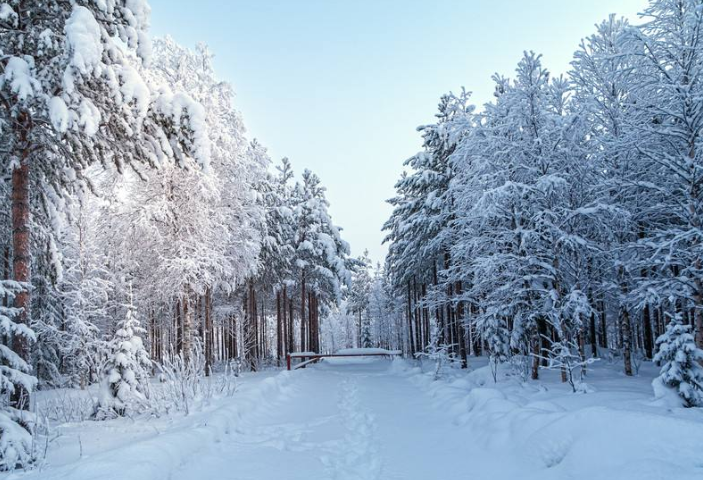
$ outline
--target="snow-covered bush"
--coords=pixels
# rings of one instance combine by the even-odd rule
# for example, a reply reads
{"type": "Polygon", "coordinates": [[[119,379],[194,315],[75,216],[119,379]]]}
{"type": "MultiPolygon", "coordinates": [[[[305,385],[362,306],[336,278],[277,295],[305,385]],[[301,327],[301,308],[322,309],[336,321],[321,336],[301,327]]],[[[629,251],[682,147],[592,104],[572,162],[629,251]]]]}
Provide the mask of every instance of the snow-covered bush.
{"type": "Polygon", "coordinates": [[[165,356],[162,363],[158,365],[163,383],[163,387],[161,391],[161,397],[156,403],[160,404],[160,408],[168,412],[173,409],[189,414],[194,399],[200,396],[203,381],[205,374],[206,364],[200,341],[195,340],[191,354],[186,358],[182,353],[165,356]]]}
{"type": "Polygon", "coordinates": [[[676,391],[683,400],[686,407],[703,407],[703,368],[700,363],[703,359],[703,351],[696,346],[690,325],[684,325],[679,316],[674,316],[670,321],[665,332],[656,341],[658,351],[654,359],[656,363],[661,364],[661,373],[653,382],[656,394],[659,385],[663,385],[676,391]]]}
{"type": "Polygon", "coordinates": [[[129,409],[144,403],[148,395],[148,370],[151,366],[151,361],[140,336],[146,331],[141,327],[130,297],[130,303],[124,320],[120,322],[113,338],[109,344],[109,357],[102,370],[103,377],[95,416],[100,419],[124,415],[129,409]]]}
{"type": "Polygon", "coordinates": [[[196,340],[190,357],[186,360],[182,354],[166,355],[163,362],[158,365],[161,387],[154,390],[151,405],[153,414],[158,415],[175,411],[180,411],[187,415],[191,412],[195,403],[209,401],[214,395],[232,396],[236,390],[237,386],[236,378],[240,375],[241,363],[238,359],[225,363],[224,370],[216,375],[206,376],[206,362],[201,342],[196,340]]]}
{"type": "Polygon", "coordinates": [[[96,402],[94,397],[87,390],[67,389],[57,389],[37,403],[36,414],[38,418],[45,419],[50,422],[61,423],[81,422],[90,419],[96,410],[96,402]]]}
{"type": "Polygon", "coordinates": [[[547,368],[551,370],[560,370],[571,387],[573,392],[582,391],[584,392],[589,390],[582,383],[583,377],[587,366],[597,361],[597,358],[585,358],[581,355],[579,345],[574,341],[561,341],[551,342],[551,347],[546,350],[548,363],[547,368]]]}
{"type": "Polygon", "coordinates": [[[479,325],[481,329],[483,338],[485,338],[489,353],[489,363],[494,382],[497,383],[498,365],[504,362],[510,358],[510,334],[506,326],[504,319],[496,315],[491,315],[481,321],[479,325]]]}
{"type": "MultiPolygon", "coordinates": [[[[33,445],[31,433],[34,421],[33,414],[21,405],[17,405],[17,399],[12,398],[18,391],[31,392],[36,384],[36,379],[29,373],[31,368],[25,361],[3,342],[0,346],[0,470],[11,470],[28,466],[33,460],[33,445]]],[[[0,337],[20,341],[28,342],[36,340],[32,330],[24,324],[13,322],[14,317],[19,313],[19,309],[0,305],[0,337]]],[[[0,281],[0,298],[12,298],[23,289],[22,285],[12,281],[0,281]]],[[[28,399],[26,395],[22,398],[28,399]]]]}
{"type": "Polygon", "coordinates": [[[416,352],[416,357],[434,362],[434,380],[440,379],[445,368],[450,367],[455,363],[461,362],[452,351],[454,345],[449,345],[440,341],[439,329],[434,321],[431,324],[431,330],[430,334],[431,338],[430,343],[423,352],[416,352]]]}

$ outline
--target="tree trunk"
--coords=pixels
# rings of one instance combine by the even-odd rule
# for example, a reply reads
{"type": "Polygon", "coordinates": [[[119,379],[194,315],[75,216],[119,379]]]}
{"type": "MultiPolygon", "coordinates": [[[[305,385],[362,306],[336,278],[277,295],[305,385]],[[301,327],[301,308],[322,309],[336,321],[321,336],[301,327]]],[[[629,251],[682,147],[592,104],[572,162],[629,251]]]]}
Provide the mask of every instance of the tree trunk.
{"type": "Polygon", "coordinates": [[[541,317],[537,319],[537,333],[538,337],[537,340],[540,345],[540,362],[543,367],[547,367],[549,363],[548,357],[549,355],[548,351],[549,347],[547,335],[548,335],[548,327],[546,319],[541,317]]]}
{"type": "Polygon", "coordinates": [[[643,316],[643,345],[646,359],[653,359],[653,349],[654,345],[653,336],[651,316],[651,309],[649,304],[645,304],[642,314],[643,316]]]}
{"type": "MultiPolygon", "coordinates": [[[[429,319],[430,315],[429,308],[425,307],[423,310],[423,349],[429,345],[430,341],[430,330],[429,326],[430,322],[429,319]]],[[[427,284],[423,282],[421,286],[421,295],[423,299],[426,299],[427,293],[427,284]]]]}
{"type": "Polygon", "coordinates": [[[305,326],[306,320],[306,307],[305,309],[306,301],[306,287],[305,272],[303,271],[301,275],[301,303],[300,310],[301,308],[300,325],[300,346],[301,352],[306,352],[306,330],[305,326]]]}
{"type": "MultiPolygon", "coordinates": [[[[476,357],[480,357],[483,351],[482,344],[482,337],[481,332],[479,332],[477,327],[475,331],[474,346],[474,352],[476,357]]],[[[476,305],[471,306],[475,313],[481,313],[478,306],[476,305]]]]}
{"type": "Polygon", "coordinates": [[[283,321],[281,313],[281,294],[280,290],[276,290],[276,326],[277,348],[277,364],[280,368],[283,354],[283,346],[282,342],[283,338],[283,321]]]}
{"type": "Polygon", "coordinates": [[[181,303],[180,297],[176,302],[176,308],[174,321],[175,335],[175,344],[176,354],[181,354],[183,346],[182,344],[183,340],[182,331],[182,326],[181,303]]]}
{"type": "MultiPolygon", "coordinates": [[[[694,317],[693,321],[696,334],[695,337],[697,347],[703,350],[703,281],[697,277],[694,280],[694,285],[695,287],[693,295],[694,305],[694,317]]],[[[700,258],[697,258],[694,263],[696,271],[700,272],[702,269],[702,263],[700,258]]]]}
{"type": "Polygon", "coordinates": [[[540,351],[540,347],[541,343],[538,338],[533,338],[532,343],[532,349],[533,357],[531,373],[531,377],[534,381],[539,379],[539,374],[540,360],[539,356],[541,352],[540,351]]]}
{"type": "Polygon", "coordinates": [[[590,316],[589,327],[589,339],[591,346],[591,356],[595,359],[598,355],[597,347],[596,328],[596,312],[592,311],[590,316]]]}
{"type": "MultiPolygon", "coordinates": [[[[11,213],[13,253],[13,265],[14,281],[23,283],[26,287],[15,296],[14,306],[20,310],[14,321],[19,324],[29,325],[31,300],[29,285],[31,281],[31,250],[30,227],[30,191],[29,187],[30,175],[29,160],[28,156],[29,148],[25,145],[20,163],[12,172],[11,213]]],[[[17,384],[10,400],[11,407],[21,410],[28,410],[30,406],[30,392],[21,385],[17,384]]],[[[29,364],[30,356],[29,340],[20,334],[12,338],[12,349],[21,358],[29,364]]],[[[21,127],[20,144],[27,145],[27,129],[21,127]]],[[[18,118],[20,124],[26,123],[26,119],[18,118]]],[[[24,112],[19,117],[27,117],[24,112]]]]}
{"type": "MultiPolygon", "coordinates": [[[[11,257],[10,248],[11,247],[7,246],[4,251],[4,272],[3,279],[7,280],[11,279],[11,257]]],[[[3,299],[3,306],[8,307],[10,306],[9,300],[9,296],[10,295],[6,294],[3,299]]]]}
{"type": "Polygon", "coordinates": [[[605,302],[602,300],[599,302],[600,306],[600,322],[601,326],[600,345],[602,348],[607,349],[608,347],[607,316],[605,302]]]}
{"type": "Polygon", "coordinates": [[[631,329],[629,312],[626,308],[622,307],[622,311],[620,319],[621,325],[622,347],[623,351],[624,369],[626,376],[633,376],[631,356],[631,329]]]}
{"type": "Polygon", "coordinates": [[[205,346],[206,376],[210,375],[212,369],[213,359],[214,336],[211,307],[211,288],[207,286],[204,300],[205,318],[204,338],[205,346]]]}
{"type": "Polygon", "coordinates": [[[413,318],[411,286],[410,281],[408,281],[407,290],[407,314],[408,330],[408,334],[409,348],[411,357],[414,357],[416,351],[414,334],[413,333],[413,318]]]}
{"type": "MultiPolygon", "coordinates": [[[[459,352],[461,360],[461,368],[468,368],[468,364],[466,338],[466,334],[464,326],[465,324],[466,306],[464,300],[458,300],[456,315],[455,321],[457,325],[457,334],[459,345],[459,352]]],[[[463,294],[463,287],[462,282],[457,282],[455,290],[458,298],[463,294]]]]}
{"type": "Polygon", "coordinates": [[[281,301],[282,318],[283,322],[282,323],[283,347],[282,351],[284,356],[291,351],[292,346],[290,342],[289,333],[289,325],[290,319],[287,313],[287,294],[286,287],[284,284],[281,301]]]}
{"type": "Polygon", "coordinates": [[[289,312],[288,316],[289,320],[289,324],[288,326],[289,330],[288,334],[289,338],[289,343],[288,341],[290,351],[292,352],[295,350],[294,333],[294,305],[293,300],[291,297],[288,301],[288,306],[289,312]]]}
{"type": "Polygon", "coordinates": [[[189,303],[189,296],[187,292],[183,295],[182,302],[183,317],[182,334],[182,351],[184,360],[186,364],[190,362],[192,355],[192,312],[189,303]]]}

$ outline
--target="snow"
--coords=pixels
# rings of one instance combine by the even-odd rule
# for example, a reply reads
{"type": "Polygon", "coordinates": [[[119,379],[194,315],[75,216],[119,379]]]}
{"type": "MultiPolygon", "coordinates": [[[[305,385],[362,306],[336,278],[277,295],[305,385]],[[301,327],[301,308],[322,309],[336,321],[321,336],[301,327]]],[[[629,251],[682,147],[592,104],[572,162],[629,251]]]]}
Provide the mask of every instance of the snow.
{"type": "Polygon", "coordinates": [[[126,65],[121,69],[120,74],[122,80],[120,90],[125,102],[134,101],[137,107],[138,115],[139,119],[146,117],[150,102],[150,92],[149,88],[140,75],[133,67],[126,65]]]}
{"type": "Polygon", "coordinates": [[[32,76],[30,62],[26,59],[14,56],[8,59],[4,72],[0,77],[0,88],[9,81],[10,89],[22,101],[27,99],[37,93],[41,88],[40,83],[32,76]]]}
{"type": "Polygon", "coordinates": [[[5,21],[12,19],[11,22],[13,25],[17,25],[18,16],[9,4],[3,2],[0,6],[0,20],[5,21]]]}
{"type": "Polygon", "coordinates": [[[78,121],[79,125],[83,127],[84,131],[88,136],[92,136],[96,134],[99,128],[101,119],[101,114],[97,107],[92,102],[89,98],[84,98],[81,103],[78,110],[79,114],[79,119],[78,121]]]}
{"type": "Polygon", "coordinates": [[[703,441],[703,416],[700,409],[675,408],[652,401],[650,382],[657,372],[652,364],[643,365],[637,378],[624,378],[615,367],[604,362],[588,369],[593,393],[574,393],[559,381],[559,372],[546,372],[542,381],[522,384],[506,369],[500,371],[495,385],[485,358],[471,359],[473,371],[453,370],[440,380],[405,360],[366,359],[337,359],[294,372],[245,374],[234,396],[220,398],[188,417],[130,419],[62,424],[56,427],[58,436],[42,469],[23,474],[22,479],[33,480],[120,478],[140,479],[308,479],[312,478],[350,480],[384,479],[425,480],[438,478],[545,479],[698,479],[702,475],[699,448],[703,441]]]}
{"type": "Polygon", "coordinates": [[[209,137],[205,111],[202,105],[185,93],[172,93],[168,89],[164,89],[155,102],[154,106],[157,111],[174,122],[176,127],[187,128],[192,132],[192,143],[193,157],[199,164],[205,173],[209,173],[210,169],[210,164],[211,146],[209,137]],[[184,119],[188,120],[186,124],[181,124],[184,119]]]}
{"type": "Polygon", "coordinates": [[[103,52],[103,45],[101,41],[101,30],[100,26],[88,8],[81,6],[74,6],[72,13],[66,22],[65,29],[66,39],[71,55],[70,65],[74,67],[82,74],[90,74],[93,70],[101,61],[103,52]]]}
{"type": "Polygon", "coordinates": [[[64,132],[67,130],[69,121],[69,114],[67,105],[61,97],[54,96],[49,101],[49,116],[53,126],[59,132],[64,132]]]}

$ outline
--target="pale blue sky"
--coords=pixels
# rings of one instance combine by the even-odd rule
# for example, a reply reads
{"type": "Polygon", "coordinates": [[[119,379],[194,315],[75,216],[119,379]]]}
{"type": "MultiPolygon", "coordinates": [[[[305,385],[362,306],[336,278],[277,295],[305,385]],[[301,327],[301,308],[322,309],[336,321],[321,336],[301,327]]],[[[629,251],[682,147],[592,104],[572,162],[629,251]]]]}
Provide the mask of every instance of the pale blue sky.
{"type": "Polygon", "coordinates": [[[402,171],[402,162],[421,148],[416,126],[432,122],[440,94],[463,87],[474,92],[474,102],[480,105],[491,98],[493,72],[511,75],[524,49],[544,54],[544,64],[555,74],[565,72],[580,39],[594,32],[593,26],[614,12],[632,19],[646,6],[646,0],[469,0],[420,1],[412,0],[303,1],[285,0],[151,0],[153,35],[169,34],[179,42],[192,47],[199,41],[206,42],[215,55],[215,67],[220,77],[233,83],[237,92],[236,105],[242,113],[251,137],[259,138],[275,160],[288,155],[298,175],[304,167],[314,170],[326,185],[334,222],[344,228],[343,236],[350,243],[355,256],[368,248],[374,260],[382,260],[387,249],[381,246],[381,226],[392,210],[384,201],[393,195],[393,186],[402,171]]]}

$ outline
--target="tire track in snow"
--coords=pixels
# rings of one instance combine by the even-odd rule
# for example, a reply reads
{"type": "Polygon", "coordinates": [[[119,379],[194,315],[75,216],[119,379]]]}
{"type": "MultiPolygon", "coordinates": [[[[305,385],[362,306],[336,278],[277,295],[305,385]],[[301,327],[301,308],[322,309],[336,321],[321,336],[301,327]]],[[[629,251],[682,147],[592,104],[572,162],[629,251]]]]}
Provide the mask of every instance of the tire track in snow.
{"type": "Polygon", "coordinates": [[[374,417],[361,407],[358,392],[357,380],[354,376],[344,380],[341,384],[339,403],[338,403],[343,424],[346,432],[342,440],[336,445],[332,455],[324,455],[319,458],[325,466],[331,480],[377,480],[381,478],[382,464],[378,439],[376,435],[377,427],[374,417]]]}

